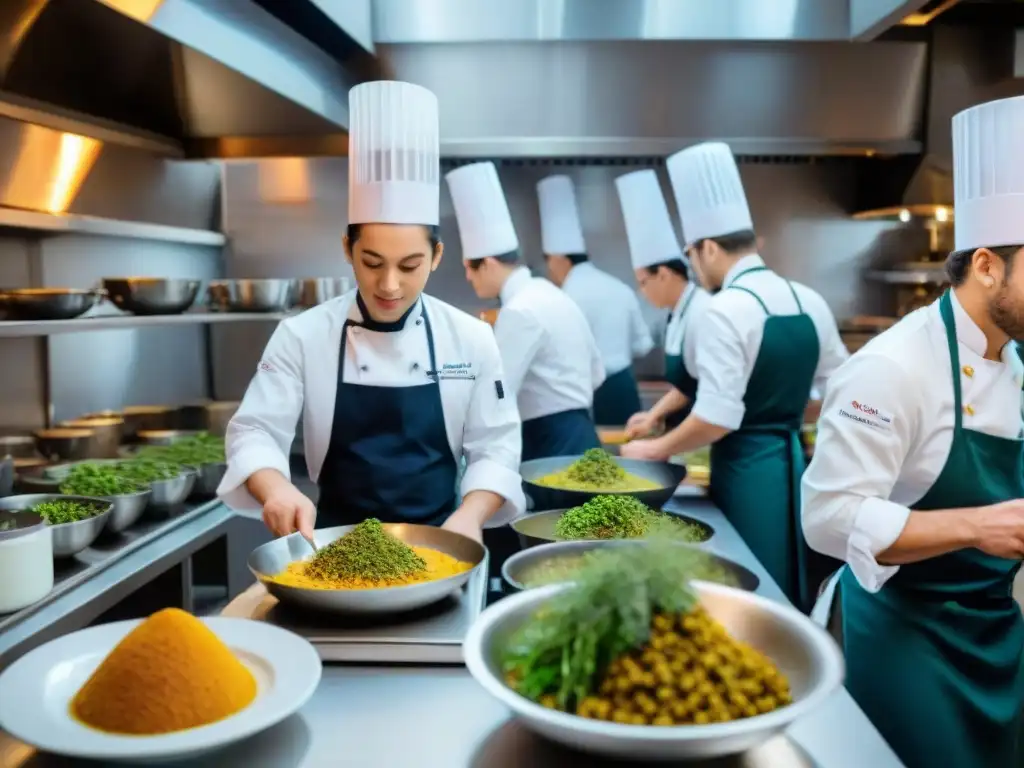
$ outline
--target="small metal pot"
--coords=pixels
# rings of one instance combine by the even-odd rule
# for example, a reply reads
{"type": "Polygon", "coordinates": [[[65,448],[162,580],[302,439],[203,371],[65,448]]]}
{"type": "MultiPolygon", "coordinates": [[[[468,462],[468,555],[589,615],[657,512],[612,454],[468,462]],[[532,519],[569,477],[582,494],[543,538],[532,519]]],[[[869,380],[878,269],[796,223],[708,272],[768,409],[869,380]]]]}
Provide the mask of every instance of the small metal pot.
{"type": "Polygon", "coordinates": [[[118,449],[121,443],[124,425],[124,418],[82,418],[61,422],[60,427],[91,429],[94,433],[94,445],[97,457],[108,458],[116,457],[118,449]]]}
{"type": "Polygon", "coordinates": [[[0,291],[0,300],[7,320],[57,320],[72,319],[82,315],[98,303],[105,295],[103,291],[60,288],[28,288],[22,289],[0,291]]]}
{"type": "Polygon", "coordinates": [[[74,461],[96,458],[100,458],[95,438],[96,433],[94,429],[58,427],[60,428],[38,430],[34,435],[38,452],[51,460],[74,461]]]}
{"type": "Polygon", "coordinates": [[[138,277],[103,278],[103,286],[113,303],[120,309],[138,315],[161,315],[180,314],[192,306],[200,289],[201,281],[192,279],[173,279],[138,277]]]}

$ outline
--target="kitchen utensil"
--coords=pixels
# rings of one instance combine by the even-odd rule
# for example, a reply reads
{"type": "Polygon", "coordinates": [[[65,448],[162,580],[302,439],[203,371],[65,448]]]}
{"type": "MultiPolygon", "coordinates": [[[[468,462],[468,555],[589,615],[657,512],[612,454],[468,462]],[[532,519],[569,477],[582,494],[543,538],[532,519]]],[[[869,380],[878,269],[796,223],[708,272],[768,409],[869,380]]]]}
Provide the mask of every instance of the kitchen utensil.
{"type": "Polygon", "coordinates": [[[94,431],[93,442],[96,456],[107,458],[116,456],[121,442],[124,426],[124,419],[120,417],[114,417],[98,418],[80,418],[61,422],[60,427],[87,429],[94,431]]]}
{"type": "Polygon", "coordinates": [[[30,434],[13,434],[0,436],[0,457],[9,456],[16,459],[23,458],[37,458],[38,454],[36,453],[34,437],[30,434]]]}
{"type": "Polygon", "coordinates": [[[73,461],[91,458],[100,458],[99,451],[95,438],[96,434],[94,429],[58,427],[58,428],[40,430],[34,433],[37,449],[40,454],[53,460],[73,461]]]}
{"type": "Polygon", "coordinates": [[[55,501],[70,501],[97,506],[103,509],[100,513],[80,521],[48,526],[52,533],[53,557],[58,558],[70,557],[77,554],[91,545],[101,533],[114,506],[105,500],[87,497],[56,494],[29,494],[8,497],[0,500],[0,510],[5,510],[18,512],[30,510],[41,503],[55,501]]]}
{"type": "MultiPolygon", "coordinates": [[[[521,547],[525,549],[563,540],[557,537],[555,530],[556,523],[567,509],[555,509],[538,512],[530,512],[513,519],[509,524],[519,536],[521,547]]],[[[714,528],[706,523],[682,514],[672,513],[665,513],[696,529],[702,544],[714,536],[714,528]]]]}
{"type": "MultiPolygon", "coordinates": [[[[251,553],[248,559],[249,569],[279,601],[302,608],[329,613],[362,613],[367,614],[390,613],[412,610],[438,601],[453,593],[469,580],[472,570],[437,580],[409,585],[371,589],[346,589],[328,590],[306,589],[278,584],[269,578],[282,572],[292,562],[309,559],[311,545],[297,532],[260,546],[251,553]]],[[[407,544],[435,549],[478,567],[485,557],[485,550],[482,545],[462,535],[433,526],[412,524],[384,524],[384,529],[407,544]]],[[[356,526],[351,525],[315,530],[314,535],[316,546],[323,547],[344,535],[356,526]]]]}
{"type": "Polygon", "coordinates": [[[191,498],[202,499],[215,497],[218,487],[227,470],[227,463],[202,464],[197,469],[195,482],[190,494],[191,498]]]}
{"type": "Polygon", "coordinates": [[[146,445],[167,446],[186,438],[195,436],[201,432],[197,431],[192,431],[168,429],[158,429],[156,430],[141,430],[136,433],[136,438],[139,443],[146,445]]]}
{"type": "Polygon", "coordinates": [[[0,511],[0,614],[11,613],[22,609],[45,597],[53,587],[54,581],[53,551],[51,530],[39,515],[26,512],[0,511]]]}
{"type": "Polygon", "coordinates": [[[175,478],[164,480],[151,481],[149,485],[152,492],[149,502],[151,506],[161,508],[172,507],[185,501],[190,494],[196,481],[197,472],[193,469],[188,469],[175,478]]]}
{"type": "MultiPolygon", "coordinates": [[[[563,541],[547,543],[524,550],[509,558],[502,566],[502,577],[515,591],[532,588],[524,583],[523,578],[529,578],[530,571],[545,563],[563,561],[569,562],[590,552],[619,547],[644,547],[644,542],[627,540],[563,541]]],[[[749,569],[732,560],[686,543],[674,544],[684,554],[688,551],[700,552],[701,556],[710,560],[711,565],[722,572],[723,576],[730,579],[728,585],[746,591],[756,591],[761,583],[759,577],[749,569]]],[[[560,574],[549,583],[568,582],[572,580],[572,571],[567,566],[564,575],[560,574]]]]}
{"type": "MultiPolygon", "coordinates": [[[[563,470],[582,456],[550,457],[522,462],[520,469],[529,509],[540,510],[570,508],[584,503],[595,496],[605,494],[600,492],[565,490],[540,486],[535,481],[544,476],[563,470]]],[[[686,467],[663,462],[621,458],[616,456],[613,460],[629,473],[658,483],[659,487],[655,489],[635,492],[614,492],[610,495],[627,495],[635,497],[653,509],[660,509],[671,497],[686,475],[686,467]]]]}
{"type": "Polygon", "coordinates": [[[112,504],[112,509],[106,526],[112,533],[120,533],[135,524],[141,517],[153,492],[148,488],[137,493],[103,497],[99,498],[112,504]]]}
{"type": "Polygon", "coordinates": [[[788,678],[793,696],[792,703],[766,714],[724,723],[671,726],[626,725],[589,719],[543,707],[519,695],[506,685],[501,664],[501,651],[511,634],[559,592],[573,588],[571,584],[550,586],[522,592],[489,606],[471,627],[463,646],[466,666],[471,675],[490,694],[511,709],[528,728],[549,739],[586,752],[636,761],[705,759],[744,752],[779,734],[795,721],[822,706],[843,684],[845,669],[841,651],[828,634],[795,608],[748,592],[705,582],[693,583],[704,609],[734,636],[770,657],[788,678]]]}
{"type": "Polygon", "coordinates": [[[123,409],[123,416],[125,423],[123,429],[125,439],[134,438],[140,430],[161,430],[173,428],[176,413],[176,409],[170,406],[154,405],[139,405],[137,406],[128,406],[123,409]]]}
{"type": "Polygon", "coordinates": [[[307,278],[296,281],[295,290],[295,300],[292,304],[305,308],[309,308],[338,297],[350,291],[350,282],[348,278],[340,278],[307,278]]]}
{"type": "Polygon", "coordinates": [[[291,308],[295,295],[295,281],[290,279],[234,279],[212,281],[208,288],[208,296],[211,307],[218,310],[237,312],[284,312],[291,308]]]}
{"type": "Polygon", "coordinates": [[[0,290],[0,302],[7,320],[63,320],[76,318],[82,315],[98,303],[104,296],[103,291],[60,288],[27,288],[0,290]]]}
{"type": "Polygon", "coordinates": [[[240,405],[240,401],[203,401],[205,402],[192,403],[181,406],[177,411],[174,428],[179,430],[190,431],[205,431],[213,435],[224,437],[228,424],[240,405]]]}
{"type": "Polygon", "coordinates": [[[140,277],[125,277],[123,278],[104,278],[102,283],[111,301],[120,309],[138,315],[159,315],[180,314],[193,305],[202,281],[191,279],[175,279],[140,277]]]}

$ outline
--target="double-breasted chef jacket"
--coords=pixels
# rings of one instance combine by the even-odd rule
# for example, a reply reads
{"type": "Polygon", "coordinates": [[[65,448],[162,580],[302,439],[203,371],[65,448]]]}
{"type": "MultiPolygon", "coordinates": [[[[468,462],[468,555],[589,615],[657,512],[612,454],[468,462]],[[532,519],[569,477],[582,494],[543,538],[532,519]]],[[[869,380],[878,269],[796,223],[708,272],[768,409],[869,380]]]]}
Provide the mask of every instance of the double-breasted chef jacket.
{"type": "Polygon", "coordinates": [[[237,511],[259,511],[260,505],[246,491],[244,481],[258,469],[273,468],[289,478],[289,455],[298,418],[302,417],[306,459],[310,478],[317,482],[330,441],[337,386],[341,335],[347,320],[356,324],[347,326],[343,382],[380,387],[411,387],[433,382],[424,318],[427,312],[434,342],[440,398],[451,455],[465,458],[466,468],[459,485],[462,496],[477,489],[494,492],[508,501],[488,523],[488,527],[502,525],[526,508],[518,469],[521,447],[520,421],[514,400],[505,384],[501,361],[490,326],[433,297],[422,295],[399,331],[375,332],[359,325],[364,322],[354,291],[281,322],[268,344],[241,405],[228,429],[228,471],[221,486],[222,499],[237,511]]]}

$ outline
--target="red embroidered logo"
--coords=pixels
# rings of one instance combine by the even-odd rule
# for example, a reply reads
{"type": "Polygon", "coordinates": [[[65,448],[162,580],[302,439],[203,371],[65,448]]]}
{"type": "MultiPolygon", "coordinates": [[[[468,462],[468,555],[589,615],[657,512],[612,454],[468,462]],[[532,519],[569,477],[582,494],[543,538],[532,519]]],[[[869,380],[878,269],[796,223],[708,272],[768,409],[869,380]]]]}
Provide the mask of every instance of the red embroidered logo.
{"type": "Polygon", "coordinates": [[[261,360],[258,365],[258,370],[269,373],[275,373],[277,369],[269,362],[265,360],[261,360]]]}
{"type": "Polygon", "coordinates": [[[882,421],[887,423],[891,421],[891,418],[881,413],[878,409],[859,402],[854,399],[851,403],[853,408],[867,415],[879,418],[882,421]]]}

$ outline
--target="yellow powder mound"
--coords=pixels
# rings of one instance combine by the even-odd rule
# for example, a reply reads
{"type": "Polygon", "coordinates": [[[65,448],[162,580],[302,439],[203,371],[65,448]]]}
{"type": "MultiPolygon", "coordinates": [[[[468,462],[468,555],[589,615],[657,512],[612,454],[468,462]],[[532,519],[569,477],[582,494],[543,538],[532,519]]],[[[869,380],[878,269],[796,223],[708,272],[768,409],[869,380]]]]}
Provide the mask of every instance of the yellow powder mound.
{"type": "Polygon", "coordinates": [[[156,612],[133,630],[114,648],[72,700],[70,713],[82,723],[105,732],[138,735],[162,734],[209,724],[239,712],[253,701],[257,692],[257,684],[252,674],[202,621],[183,611],[171,608],[156,612]]]}

